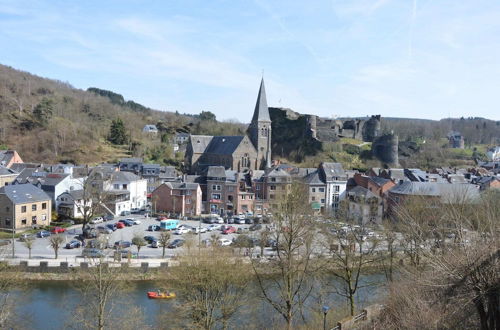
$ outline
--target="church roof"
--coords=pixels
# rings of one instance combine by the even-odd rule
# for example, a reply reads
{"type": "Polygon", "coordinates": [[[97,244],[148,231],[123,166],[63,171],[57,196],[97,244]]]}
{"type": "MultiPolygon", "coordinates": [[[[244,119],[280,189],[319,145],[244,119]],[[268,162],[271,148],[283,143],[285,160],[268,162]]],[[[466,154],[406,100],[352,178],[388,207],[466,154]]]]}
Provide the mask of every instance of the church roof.
{"type": "Polygon", "coordinates": [[[190,136],[191,144],[194,153],[204,153],[213,138],[213,136],[198,135],[192,135],[190,136]]]}
{"type": "Polygon", "coordinates": [[[217,154],[222,155],[229,155],[233,154],[236,149],[244,138],[244,136],[213,136],[205,151],[207,153],[217,154]]]}
{"type": "Polygon", "coordinates": [[[254,112],[252,119],[252,122],[257,121],[271,121],[268,108],[265,89],[264,82],[263,78],[262,78],[257,100],[254,112]]]}

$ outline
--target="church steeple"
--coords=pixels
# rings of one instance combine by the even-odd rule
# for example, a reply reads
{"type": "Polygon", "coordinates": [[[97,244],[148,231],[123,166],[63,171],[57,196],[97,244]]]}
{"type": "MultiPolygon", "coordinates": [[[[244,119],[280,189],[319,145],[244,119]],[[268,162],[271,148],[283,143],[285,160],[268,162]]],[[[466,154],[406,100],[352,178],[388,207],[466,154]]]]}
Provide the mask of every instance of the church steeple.
{"type": "Polygon", "coordinates": [[[271,123],[265,90],[264,79],[262,78],[252,120],[248,128],[247,132],[251,141],[257,150],[258,162],[255,166],[259,169],[263,169],[271,166],[271,123]]]}
{"type": "Polygon", "coordinates": [[[258,96],[253,116],[252,121],[252,122],[257,121],[266,121],[271,122],[268,108],[266,94],[265,90],[264,79],[262,78],[258,94],[258,96]]]}

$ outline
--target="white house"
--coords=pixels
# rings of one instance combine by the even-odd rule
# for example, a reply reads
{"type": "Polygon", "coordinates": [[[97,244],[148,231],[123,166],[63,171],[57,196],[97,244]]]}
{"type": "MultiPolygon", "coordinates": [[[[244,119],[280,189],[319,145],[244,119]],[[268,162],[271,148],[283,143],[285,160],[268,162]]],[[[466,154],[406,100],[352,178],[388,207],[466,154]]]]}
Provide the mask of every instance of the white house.
{"type": "Polygon", "coordinates": [[[142,133],[157,134],[158,132],[158,130],[156,126],[151,124],[147,124],[149,125],[145,125],[142,131],[144,132],[142,133]]]}
{"type": "Polygon", "coordinates": [[[500,159],[500,146],[496,146],[488,150],[486,154],[487,154],[488,159],[491,161],[499,161],[500,159]]]}
{"type": "Polygon", "coordinates": [[[84,200],[84,191],[80,189],[81,190],[75,190],[63,193],[58,196],[56,200],[58,205],[57,210],[58,214],[73,218],[83,218],[83,214],[82,211],[84,207],[91,207],[92,203],[90,199],[84,200]]]}
{"type": "Polygon", "coordinates": [[[113,209],[109,209],[116,215],[120,214],[124,211],[129,211],[133,208],[144,208],[147,203],[147,179],[142,179],[133,173],[121,171],[117,171],[112,173],[109,180],[106,183],[103,190],[115,197],[112,203],[105,203],[111,205],[113,209]]]}
{"type": "Polygon", "coordinates": [[[333,163],[325,162],[320,164],[319,168],[319,172],[321,180],[326,183],[325,202],[325,211],[328,213],[333,213],[337,211],[340,205],[340,201],[344,199],[346,191],[347,183],[347,176],[342,166],[342,164],[338,163],[333,163]]]}

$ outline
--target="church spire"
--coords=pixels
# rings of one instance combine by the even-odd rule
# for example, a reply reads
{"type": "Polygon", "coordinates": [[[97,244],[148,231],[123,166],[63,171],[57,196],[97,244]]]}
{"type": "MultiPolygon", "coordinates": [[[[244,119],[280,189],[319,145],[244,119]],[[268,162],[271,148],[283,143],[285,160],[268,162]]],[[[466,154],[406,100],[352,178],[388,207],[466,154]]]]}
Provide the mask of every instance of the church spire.
{"type": "Polygon", "coordinates": [[[252,119],[252,122],[265,121],[269,122],[271,121],[268,108],[266,95],[264,82],[264,78],[262,77],[257,100],[254,112],[252,119]]]}

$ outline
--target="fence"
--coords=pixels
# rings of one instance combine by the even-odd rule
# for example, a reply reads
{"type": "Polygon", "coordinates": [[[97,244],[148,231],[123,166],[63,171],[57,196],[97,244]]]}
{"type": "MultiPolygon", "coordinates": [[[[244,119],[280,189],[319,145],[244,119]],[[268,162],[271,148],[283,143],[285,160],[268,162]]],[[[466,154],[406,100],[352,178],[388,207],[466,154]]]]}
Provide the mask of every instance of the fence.
{"type": "Polygon", "coordinates": [[[367,321],[371,321],[378,316],[383,308],[383,306],[378,304],[374,305],[371,305],[362,310],[362,312],[354,316],[350,316],[345,318],[338,322],[336,326],[329,330],[343,330],[354,329],[358,326],[360,322],[367,321]]]}

